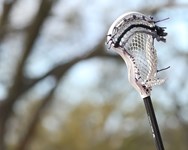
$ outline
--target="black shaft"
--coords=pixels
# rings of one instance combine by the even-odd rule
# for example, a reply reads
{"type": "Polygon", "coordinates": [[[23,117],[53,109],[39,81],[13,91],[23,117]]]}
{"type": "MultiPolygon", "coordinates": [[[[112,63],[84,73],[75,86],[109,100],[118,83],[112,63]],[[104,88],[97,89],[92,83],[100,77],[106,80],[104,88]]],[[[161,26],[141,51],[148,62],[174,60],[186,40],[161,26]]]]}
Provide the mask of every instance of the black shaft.
{"type": "Polygon", "coordinates": [[[155,143],[157,150],[164,150],[164,148],[162,140],[159,129],[155,114],[152,103],[150,96],[143,98],[144,102],[148,117],[149,121],[152,131],[153,137],[155,141],[155,143]]]}

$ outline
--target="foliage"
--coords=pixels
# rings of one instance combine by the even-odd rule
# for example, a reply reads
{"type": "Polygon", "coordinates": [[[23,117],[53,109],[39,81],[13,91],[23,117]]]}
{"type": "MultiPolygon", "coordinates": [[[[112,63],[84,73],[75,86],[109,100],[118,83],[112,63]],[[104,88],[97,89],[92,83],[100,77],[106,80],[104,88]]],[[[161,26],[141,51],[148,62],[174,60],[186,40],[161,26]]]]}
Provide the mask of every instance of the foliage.
{"type": "Polygon", "coordinates": [[[161,18],[168,15],[172,18],[170,23],[166,23],[169,30],[168,43],[162,47],[156,45],[161,61],[159,61],[159,65],[169,63],[173,66],[170,73],[162,74],[169,76],[166,84],[154,90],[152,94],[159,124],[166,149],[173,150],[186,150],[188,146],[188,119],[186,115],[187,111],[187,92],[188,84],[186,80],[188,55],[187,34],[187,29],[186,16],[181,14],[187,14],[187,4],[173,0],[159,1],[135,1],[131,2],[118,0],[117,1],[92,1],[92,2],[77,0],[73,1],[53,0],[5,0],[0,2],[0,105],[0,150],[107,150],[143,150],[149,150],[154,149],[154,145],[147,118],[143,104],[140,98],[127,81],[126,66],[119,56],[107,51],[104,45],[106,37],[105,35],[108,28],[115,18],[126,11],[133,10],[156,16],[154,18],[161,18]]]}

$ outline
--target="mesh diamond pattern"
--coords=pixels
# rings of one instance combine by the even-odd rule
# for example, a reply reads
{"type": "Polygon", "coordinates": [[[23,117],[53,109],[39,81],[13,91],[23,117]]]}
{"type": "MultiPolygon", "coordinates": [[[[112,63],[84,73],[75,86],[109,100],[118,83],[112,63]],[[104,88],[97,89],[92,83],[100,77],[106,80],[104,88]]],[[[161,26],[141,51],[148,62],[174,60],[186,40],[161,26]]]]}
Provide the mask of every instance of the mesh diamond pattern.
{"type": "Polygon", "coordinates": [[[165,42],[167,33],[165,31],[165,27],[160,27],[155,24],[160,21],[154,21],[153,18],[137,12],[129,12],[131,13],[126,13],[117,18],[113,23],[110,28],[107,35],[107,41],[108,49],[112,49],[116,51],[123,58],[127,65],[128,71],[128,80],[132,85],[140,94],[143,97],[150,95],[150,91],[152,90],[152,86],[162,84],[166,79],[157,79],[157,72],[160,70],[157,70],[157,55],[156,51],[154,47],[154,40],[165,42]]]}
{"type": "Polygon", "coordinates": [[[153,45],[154,41],[153,37],[150,35],[145,33],[139,32],[138,32],[131,35],[126,43],[124,42],[124,38],[122,38],[121,43],[121,47],[123,47],[126,52],[127,50],[127,52],[132,60],[133,64],[134,64],[135,78],[138,82],[147,87],[151,87],[154,85],[160,84],[164,82],[165,81],[161,79],[157,79],[156,75],[157,71],[157,54],[155,49],[153,45]]]}

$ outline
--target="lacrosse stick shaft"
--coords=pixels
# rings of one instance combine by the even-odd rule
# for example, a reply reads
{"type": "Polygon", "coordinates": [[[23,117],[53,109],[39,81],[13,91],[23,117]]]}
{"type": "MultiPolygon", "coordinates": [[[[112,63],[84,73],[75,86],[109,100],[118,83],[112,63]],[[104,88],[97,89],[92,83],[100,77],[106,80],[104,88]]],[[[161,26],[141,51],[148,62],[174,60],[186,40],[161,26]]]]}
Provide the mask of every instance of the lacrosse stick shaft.
{"type": "Polygon", "coordinates": [[[152,102],[150,96],[143,98],[144,102],[148,117],[149,121],[152,131],[153,137],[155,141],[155,143],[157,150],[164,150],[164,148],[162,140],[159,129],[157,121],[153,107],[152,102]]]}

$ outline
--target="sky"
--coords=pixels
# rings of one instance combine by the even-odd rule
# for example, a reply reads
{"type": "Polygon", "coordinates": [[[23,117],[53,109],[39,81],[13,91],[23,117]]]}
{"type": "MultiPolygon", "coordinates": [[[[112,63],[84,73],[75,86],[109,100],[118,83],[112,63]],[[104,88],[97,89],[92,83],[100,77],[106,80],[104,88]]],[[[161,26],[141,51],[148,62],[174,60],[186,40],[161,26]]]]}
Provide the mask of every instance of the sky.
{"type": "MultiPolygon", "coordinates": [[[[28,64],[26,68],[26,75],[33,77],[38,77],[46,72],[56,64],[60,63],[64,63],[77,56],[85,53],[90,48],[96,45],[97,42],[106,35],[108,29],[115,19],[122,14],[128,11],[134,11],[147,6],[145,4],[155,6],[166,1],[146,1],[140,0],[132,1],[116,0],[118,1],[108,0],[99,0],[95,1],[81,0],[67,1],[60,0],[60,1],[53,10],[52,13],[55,16],[48,19],[41,32],[41,36],[36,43],[34,52],[28,61],[28,64]],[[64,23],[73,21],[73,25],[66,23],[64,23]],[[42,56],[44,52],[46,56],[42,56]],[[76,19],[73,17],[77,15],[76,19]]],[[[187,78],[182,72],[186,66],[185,61],[175,57],[175,52],[170,49],[175,46],[183,52],[187,52],[188,48],[188,31],[187,27],[188,21],[188,16],[183,14],[187,14],[187,8],[183,6],[188,4],[185,0],[177,1],[180,7],[171,9],[166,8],[162,10],[157,14],[157,18],[162,19],[170,16],[170,19],[158,24],[167,27],[168,36],[167,37],[167,43],[156,43],[156,48],[158,53],[159,65],[160,68],[171,66],[169,70],[164,73],[168,78],[165,84],[166,84],[171,88],[176,90],[179,78],[187,78]]],[[[97,81],[100,76],[100,69],[97,67],[100,62],[96,60],[89,60],[78,64],[71,69],[67,77],[69,81],[65,86],[70,83],[75,87],[86,88],[91,88],[97,81]]],[[[33,18],[38,7],[38,0],[21,0],[16,6],[11,15],[11,25],[17,28],[21,28],[27,26],[33,18]]],[[[14,36],[10,38],[13,45],[19,49],[23,45],[18,41],[22,41],[23,35],[21,35],[17,42],[14,36]]],[[[0,83],[0,96],[6,95],[6,91],[0,83]]],[[[4,43],[4,49],[10,49],[10,43],[4,43]]],[[[77,89],[75,89],[75,93],[79,94],[81,92],[77,89]]],[[[18,51],[13,55],[18,55],[22,51],[18,51]]],[[[0,0],[0,4],[4,1],[0,0]]],[[[157,95],[155,91],[153,95],[157,95]]],[[[184,96],[182,99],[186,99],[184,96]]]]}
{"type": "MultiPolygon", "coordinates": [[[[92,48],[106,35],[109,28],[115,19],[124,13],[130,11],[135,11],[148,6],[157,6],[158,4],[165,3],[165,1],[154,0],[150,1],[136,0],[127,1],[123,0],[97,0],[93,1],[89,0],[62,0],[53,8],[52,15],[46,22],[35,45],[33,53],[29,59],[25,71],[26,75],[31,78],[39,77],[57,64],[65,63],[76,57],[85,53],[92,48]]],[[[105,95],[109,99],[113,90],[120,95],[125,92],[129,93],[128,97],[123,98],[128,100],[123,102],[119,109],[122,110],[126,107],[126,111],[130,111],[142,102],[139,94],[131,86],[128,82],[126,65],[125,64],[120,67],[121,70],[117,70],[117,63],[109,60],[90,59],[92,60],[81,61],[70,69],[67,73],[65,77],[61,82],[56,94],[59,99],[56,104],[59,106],[62,105],[63,101],[73,106],[85,100],[89,100],[96,104],[103,104],[105,95]],[[104,77],[113,80],[108,83],[110,91],[103,89],[99,90],[99,85],[103,84],[101,80],[104,77]],[[111,76],[111,72],[117,72],[115,77],[111,76]],[[112,70],[107,70],[105,66],[110,66],[112,70]],[[103,69],[107,72],[103,74],[103,69]]],[[[153,100],[158,102],[164,106],[167,110],[173,108],[173,102],[165,90],[166,87],[179,94],[181,105],[188,105],[187,96],[188,85],[180,92],[181,86],[178,82],[182,79],[187,79],[187,75],[185,71],[187,67],[187,62],[182,57],[178,57],[174,48],[175,47],[178,51],[187,53],[188,49],[188,14],[188,9],[185,7],[188,3],[186,0],[177,0],[182,5],[176,8],[166,8],[161,10],[155,18],[162,19],[169,17],[170,19],[159,23],[159,25],[167,27],[168,34],[166,43],[155,42],[158,55],[159,68],[170,66],[171,68],[162,73],[162,77],[167,78],[165,84],[153,88],[152,95],[153,100]]],[[[17,60],[22,52],[22,48],[24,39],[24,33],[17,35],[9,35],[8,39],[0,46],[3,50],[0,56],[0,99],[6,96],[7,87],[4,87],[3,81],[10,80],[6,74],[13,74],[14,69],[8,70],[9,66],[14,68],[14,64],[17,60]],[[1,62],[3,57],[7,61],[1,62]],[[11,55],[13,59],[9,59],[11,55]],[[14,51],[11,50],[14,46],[14,51]]],[[[12,26],[18,29],[25,27],[30,23],[38,7],[38,0],[20,0],[12,12],[10,21],[12,26]]],[[[36,95],[31,94],[27,96],[33,100],[37,100],[51,89],[56,83],[53,77],[48,77],[34,89],[36,95]]],[[[111,125],[106,127],[106,130],[114,130],[118,129],[121,117],[116,110],[106,123],[111,125]]],[[[57,124],[53,117],[48,116],[44,121],[44,125],[50,130],[56,129],[57,124]]],[[[20,110],[27,109],[26,105],[27,101],[24,103],[18,103],[15,109],[20,110]]],[[[53,109],[59,113],[61,117],[66,115],[66,110],[53,109]]],[[[181,113],[184,114],[188,111],[186,107],[181,113]]],[[[2,0],[0,0],[0,6],[2,6],[2,0]]],[[[2,7],[0,7],[0,12],[2,12],[2,7]]],[[[126,120],[130,123],[132,120],[126,120]]],[[[181,115],[187,119],[185,115],[181,115]]]]}
{"type": "MultiPolygon", "coordinates": [[[[188,44],[186,41],[188,37],[187,24],[188,20],[187,16],[182,15],[187,13],[187,9],[180,7],[173,9],[165,9],[159,13],[157,17],[161,19],[168,17],[171,19],[162,22],[158,24],[167,27],[168,34],[166,43],[156,43],[156,47],[158,55],[159,65],[160,68],[165,68],[163,67],[171,66],[171,68],[165,72],[167,80],[165,84],[167,84],[172,88],[176,89],[178,82],[177,78],[182,78],[183,74],[182,73],[184,69],[184,60],[174,61],[175,59],[178,60],[178,58],[175,58],[175,52],[171,51],[171,47],[176,47],[182,51],[187,51],[188,44]]],[[[141,1],[135,1],[130,3],[130,5],[126,5],[126,10],[124,6],[123,1],[117,1],[121,3],[114,8],[115,4],[111,1],[107,3],[106,1],[95,1],[95,3],[90,6],[89,4],[85,3],[85,9],[83,9],[82,13],[84,20],[88,20],[86,21],[91,23],[89,24],[83,24],[85,25],[84,29],[86,29],[86,33],[89,33],[87,40],[90,41],[86,43],[92,43],[95,36],[97,40],[97,36],[101,36],[101,32],[103,37],[106,33],[112,22],[120,15],[128,10],[132,10],[136,8],[136,10],[141,1]],[[103,20],[108,20],[104,29],[102,28],[103,31],[96,32],[95,30],[104,23],[103,20]],[[110,8],[114,11],[109,11],[107,16],[104,12],[111,9],[110,8]],[[115,12],[113,9],[118,8],[115,12]],[[94,11],[96,13],[90,13],[94,11]]],[[[90,86],[96,79],[96,64],[91,67],[90,63],[86,64],[82,63],[82,65],[77,65],[77,67],[74,67],[69,76],[74,76],[69,80],[73,80],[75,85],[83,85],[83,82],[90,86]],[[79,79],[76,81],[75,77],[76,75],[79,79]],[[89,74],[89,76],[85,76],[82,74],[89,74]]],[[[163,100],[161,102],[165,103],[163,100]]],[[[165,102],[170,103],[168,101],[165,102]]],[[[156,95],[158,94],[153,94],[156,95]]]]}

